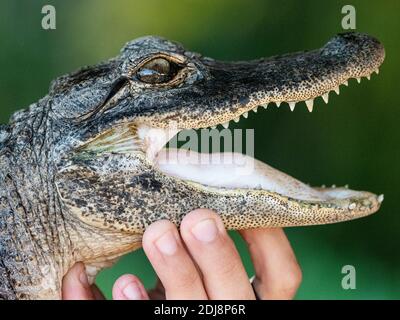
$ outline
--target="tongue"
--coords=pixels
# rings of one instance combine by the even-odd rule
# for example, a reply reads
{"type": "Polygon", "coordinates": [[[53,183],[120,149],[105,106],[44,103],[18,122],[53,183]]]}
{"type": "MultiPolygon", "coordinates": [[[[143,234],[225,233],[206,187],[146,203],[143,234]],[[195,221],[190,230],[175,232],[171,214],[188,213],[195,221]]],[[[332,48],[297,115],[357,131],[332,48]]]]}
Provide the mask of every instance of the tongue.
{"type": "Polygon", "coordinates": [[[292,198],[300,200],[323,201],[331,198],[328,193],[314,189],[294,178],[266,164],[251,157],[237,153],[215,153],[207,154],[181,149],[162,149],[158,154],[155,163],[158,168],[167,175],[173,176],[181,179],[196,182],[208,186],[232,189],[262,189],[277,193],[292,198]]]}

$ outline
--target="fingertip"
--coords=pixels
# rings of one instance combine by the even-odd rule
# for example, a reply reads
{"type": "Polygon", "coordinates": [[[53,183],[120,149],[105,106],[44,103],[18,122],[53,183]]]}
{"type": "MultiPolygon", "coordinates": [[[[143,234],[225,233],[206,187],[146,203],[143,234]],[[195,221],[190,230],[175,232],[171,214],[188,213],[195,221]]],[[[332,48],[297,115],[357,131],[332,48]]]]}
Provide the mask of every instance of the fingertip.
{"type": "Polygon", "coordinates": [[[149,298],[147,293],[143,285],[139,279],[135,276],[130,274],[126,274],[117,279],[117,280],[114,284],[112,291],[113,299],[116,300],[148,300],[149,298]]]}
{"type": "Polygon", "coordinates": [[[162,235],[169,231],[176,231],[177,229],[176,227],[171,221],[167,220],[160,220],[153,223],[149,226],[146,229],[143,235],[142,241],[145,252],[148,247],[157,239],[162,235]]]}
{"type": "Polygon", "coordinates": [[[221,233],[225,232],[225,228],[221,218],[217,213],[209,209],[196,209],[187,214],[182,220],[180,228],[182,232],[186,232],[190,230],[201,221],[211,219],[214,221],[218,228],[221,233]]]}

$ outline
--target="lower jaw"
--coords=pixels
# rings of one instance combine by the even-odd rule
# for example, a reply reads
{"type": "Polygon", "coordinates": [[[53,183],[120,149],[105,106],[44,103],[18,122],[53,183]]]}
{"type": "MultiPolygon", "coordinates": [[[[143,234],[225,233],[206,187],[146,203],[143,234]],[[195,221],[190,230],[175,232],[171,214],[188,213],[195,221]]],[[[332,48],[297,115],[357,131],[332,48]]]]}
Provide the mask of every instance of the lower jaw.
{"type": "Polygon", "coordinates": [[[274,194],[289,201],[305,204],[334,207],[363,216],[375,212],[378,208],[383,199],[383,195],[377,196],[369,192],[351,190],[345,187],[314,188],[262,162],[248,156],[236,153],[218,153],[206,154],[180,149],[162,149],[154,160],[154,165],[165,174],[182,180],[196,183],[215,192],[233,191],[239,193],[253,192],[258,193],[274,194]]]}
{"type": "Polygon", "coordinates": [[[231,216],[241,212],[240,219],[250,219],[245,226],[262,227],[276,227],[298,225],[309,225],[330,223],[354,219],[374,213],[378,210],[383,199],[383,195],[378,196],[366,191],[356,191],[345,188],[313,188],[253,158],[238,153],[222,153],[204,154],[182,149],[161,149],[166,142],[180,130],[175,130],[165,134],[164,129],[158,129],[141,126],[136,130],[136,125],[122,125],[111,130],[84,146],[85,150],[97,153],[107,152],[118,153],[135,153],[142,150],[151,168],[156,168],[165,176],[176,179],[171,185],[181,184],[186,185],[192,192],[199,193],[194,199],[203,199],[196,206],[201,205],[215,210],[223,216],[231,216]]]}

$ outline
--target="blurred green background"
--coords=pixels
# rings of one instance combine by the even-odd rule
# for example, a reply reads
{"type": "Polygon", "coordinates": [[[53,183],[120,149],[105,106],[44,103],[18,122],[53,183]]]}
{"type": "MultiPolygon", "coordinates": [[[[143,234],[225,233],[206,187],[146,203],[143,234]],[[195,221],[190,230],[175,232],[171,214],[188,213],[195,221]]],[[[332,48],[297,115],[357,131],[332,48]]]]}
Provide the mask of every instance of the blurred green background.
{"type": "MultiPolygon", "coordinates": [[[[357,14],[357,31],[370,33],[382,41],[386,49],[386,59],[379,76],[373,75],[371,81],[363,80],[360,85],[351,79],[349,88],[342,87],[339,97],[332,93],[327,106],[318,98],[312,114],[308,113],[304,104],[300,104],[292,114],[286,104],[279,109],[272,107],[257,114],[252,113],[247,120],[240,123],[241,128],[255,128],[255,149],[256,157],[312,185],[349,184],[351,188],[368,190],[386,195],[380,213],[364,219],[332,225],[286,229],[303,271],[303,282],[297,295],[297,299],[315,299],[332,298],[349,299],[372,298],[383,299],[400,298],[400,263],[399,244],[400,213],[397,203],[400,178],[399,157],[400,136],[399,125],[400,116],[398,75],[400,63],[399,55],[400,1],[353,1],[357,14]],[[349,264],[355,266],[357,274],[357,290],[343,290],[341,268],[349,264]]],[[[155,1],[104,0],[64,1],[2,0],[0,6],[0,123],[4,123],[15,110],[25,107],[46,94],[50,80],[84,65],[93,64],[117,54],[124,43],[137,37],[150,34],[160,35],[181,42],[189,49],[220,59],[246,59],[320,47],[334,34],[341,32],[341,8],[349,1],[249,1],[229,0],[221,1],[203,0],[155,1]],[[41,7],[46,4],[55,5],[57,12],[57,30],[46,31],[41,28],[41,7]]],[[[152,287],[156,276],[141,250],[122,258],[113,268],[102,272],[96,281],[109,298],[114,280],[123,273],[134,273],[144,280],[145,286],[152,287]]],[[[231,233],[237,243],[248,271],[252,275],[252,268],[245,246],[237,234],[231,233]]]]}

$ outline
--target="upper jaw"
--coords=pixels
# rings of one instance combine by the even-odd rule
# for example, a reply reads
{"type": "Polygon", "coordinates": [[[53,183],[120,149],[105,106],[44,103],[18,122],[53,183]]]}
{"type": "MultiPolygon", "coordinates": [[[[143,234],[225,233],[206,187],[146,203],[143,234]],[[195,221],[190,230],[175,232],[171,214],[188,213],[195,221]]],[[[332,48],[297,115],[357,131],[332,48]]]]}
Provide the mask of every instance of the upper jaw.
{"type": "MultiPolygon", "coordinates": [[[[86,136],[96,136],[117,126],[133,123],[138,127],[162,129],[166,130],[174,126],[176,134],[179,130],[214,127],[220,124],[227,128],[231,120],[238,122],[241,116],[247,118],[248,112],[252,110],[256,112],[259,106],[267,107],[272,101],[279,107],[283,102],[288,104],[292,112],[298,102],[304,101],[309,111],[313,111],[314,99],[320,96],[327,104],[330,91],[334,91],[339,94],[339,85],[348,85],[348,80],[355,77],[359,82],[362,76],[369,78],[373,72],[377,72],[386,55],[383,46],[373,37],[358,33],[348,33],[335,36],[322,48],[307,52],[294,53],[251,61],[239,62],[222,62],[194,55],[189,62],[197,66],[197,70],[203,72],[201,79],[178,87],[129,94],[129,86],[124,86],[110,101],[119,101],[111,108],[103,108],[99,114],[92,113],[84,140],[92,140],[86,136]]],[[[163,40],[162,45],[169,43],[163,40]]],[[[172,137],[168,136],[166,142],[172,137]]]]}
{"type": "Polygon", "coordinates": [[[154,123],[144,117],[140,120],[149,121],[149,125],[166,127],[169,121],[176,121],[180,129],[193,129],[211,127],[238,119],[241,115],[246,116],[250,110],[256,110],[260,105],[265,106],[269,103],[273,102],[277,104],[287,103],[292,111],[299,102],[304,102],[309,111],[313,110],[314,99],[321,97],[327,104],[329,97],[329,92],[334,91],[339,94],[339,85],[348,85],[348,80],[354,78],[359,82],[362,77],[370,78],[371,74],[379,71],[379,67],[384,60],[385,54],[383,46],[374,38],[364,34],[352,33],[338,35],[330,40],[326,45],[319,49],[307,52],[294,53],[251,61],[239,62],[225,62],[217,61],[207,58],[200,58],[200,63],[207,71],[207,75],[204,80],[193,84],[188,88],[176,89],[177,96],[164,100],[169,106],[164,105],[164,101],[160,101],[159,115],[154,123]],[[177,106],[171,108],[171,104],[177,106]]]}
{"type": "Polygon", "coordinates": [[[180,129],[194,129],[210,127],[222,124],[226,127],[230,120],[238,121],[239,116],[246,116],[250,110],[256,111],[259,106],[266,106],[272,102],[278,104],[287,103],[292,111],[299,102],[304,101],[309,111],[313,111],[314,99],[321,97],[327,104],[331,90],[339,94],[339,86],[348,84],[349,79],[354,78],[360,81],[361,77],[369,78],[373,72],[377,72],[386,55],[383,46],[374,38],[364,34],[349,33],[336,36],[320,49],[244,62],[223,62],[196,56],[187,59],[195,68],[197,77],[192,77],[177,87],[148,89],[128,94],[129,86],[125,87],[118,96],[125,97],[109,110],[102,110],[100,127],[131,120],[155,128],[169,128],[172,122],[180,129]]]}

